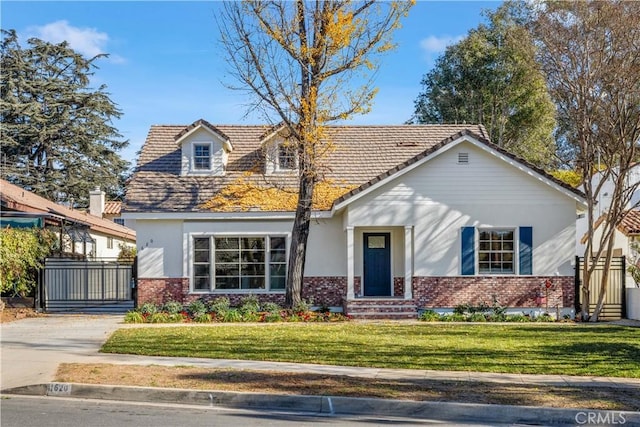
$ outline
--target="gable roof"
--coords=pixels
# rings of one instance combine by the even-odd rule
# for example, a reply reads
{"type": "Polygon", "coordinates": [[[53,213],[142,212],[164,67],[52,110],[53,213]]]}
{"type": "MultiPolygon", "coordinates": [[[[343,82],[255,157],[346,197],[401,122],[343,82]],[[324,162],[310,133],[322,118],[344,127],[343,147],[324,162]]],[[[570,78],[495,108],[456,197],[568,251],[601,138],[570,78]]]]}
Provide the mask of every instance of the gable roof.
{"type": "MultiPolygon", "coordinates": [[[[266,136],[273,135],[274,126],[215,125],[215,129],[227,135],[235,150],[230,153],[224,176],[181,176],[181,152],[174,142],[177,135],[184,133],[185,125],[151,126],[139,158],[136,172],[128,187],[122,212],[212,212],[201,206],[232,183],[242,180],[258,187],[275,185],[284,188],[297,188],[297,175],[292,173],[263,175],[265,158],[262,145],[266,136]],[[247,171],[259,171],[248,176],[247,171]]],[[[341,203],[381,181],[391,177],[432,154],[461,137],[470,137],[495,150],[530,169],[579,198],[584,197],[581,192],[557,180],[551,176],[492,144],[483,126],[479,125],[398,125],[394,126],[332,126],[327,128],[327,135],[334,148],[322,161],[319,172],[322,180],[331,181],[347,189],[357,187],[335,201],[341,203]]]]}
{"type": "Polygon", "coordinates": [[[344,202],[366,191],[376,185],[381,184],[410,168],[412,166],[426,159],[446,146],[463,139],[472,142],[476,142],[483,148],[494,151],[512,160],[518,164],[534,172],[546,180],[551,184],[561,188],[566,193],[570,195],[577,200],[584,203],[584,193],[578,189],[554,177],[543,170],[496,145],[492,143],[486,138],[468,129],[464,129],[432,146],[413,157],[343,195],[334,202],[334,207],[343,205],[344,202]]]}
{"type": "MultiPolygon", "coordinates": [[[[247,177],[247,171],[264,170],[265,158],[262,145],[265,135],[273,131],[273,127],[266,125],[218,125],[214,127],[228,137],[234,148],[229,157],[224,176],[181,176],[181,149],[175,142],[176,136],[184,132],[188,125],[153,125],[141,150],[135,174],[128,186],[122,212],[211,212],[200,207],[224,188],[241,179],[258,186],[273,185],[288,188],[297,188],[297,174],[275,174],[268,176],[258,172],[247,177]]],[[[482,126],[474,125],[399,125],[395,126],[332,126],[327,128],[327,134],[333,145],[333,150],[324,158],[319,171],[322,179],[334,181],[348,187],[359,186],[437,144],[449,136],[466,128],[486,138],[486,132],[482,126]]]]}
{"type": "Polygon", "coordinates": [[[179,133],[175,137],[175,142],[179,145],[191,134],[200,129],[204,129],[209,132],[215,135],[223,141],[223,146],[226,151],[230,152],[234,149],[227,135],[219,129],[205,120],[200,119],[188,126],[187,126],[179,133]]]}
{"type": "Polygon", "coordinates": [[[62,205],[53,202],[0,178],[0,197],[3,209],[8,209],[20,212],[52,214],[76,222],[88,224],[91,230],[107,235],[135,241],[136,237],[136,231],[129,228],[115,223],[109,220],[78,210],[72,209],[62,205]]]}

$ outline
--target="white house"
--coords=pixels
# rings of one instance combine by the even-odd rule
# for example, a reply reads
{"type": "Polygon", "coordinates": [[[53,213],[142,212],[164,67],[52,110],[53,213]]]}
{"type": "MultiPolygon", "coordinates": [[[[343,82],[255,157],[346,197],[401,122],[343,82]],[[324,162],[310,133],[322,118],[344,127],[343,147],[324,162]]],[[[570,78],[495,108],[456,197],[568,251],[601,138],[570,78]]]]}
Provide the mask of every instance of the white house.
{"type": "MultiPolygon", "coordinates": [[[[400,126],[337,126],[328,128],[327,137],[332,145],[319,170],[326,197],[314,209],[304,275],[303,297],[355,315],[414,317],[420,308],[450,309],[460,304],[499,303],[523,311],[539,309],[545,282],[552,282],[548,305],[567,315],[574,308],[575,213],[584,208],[584,195],[491,143],[482,125],[404,125],[400,126]]],[[[123,218],[135,221],[138,240],[138,302],[176,300],[184,302],[227,295],[234,302],[251,293],[263,300],[283,302],[290,238],[294,214],[288,196],[297,186],[297,166],[282,129],[259,126],[216,126],[202,120],[187,126],[151,126],[123,207],[123,218]]]]}

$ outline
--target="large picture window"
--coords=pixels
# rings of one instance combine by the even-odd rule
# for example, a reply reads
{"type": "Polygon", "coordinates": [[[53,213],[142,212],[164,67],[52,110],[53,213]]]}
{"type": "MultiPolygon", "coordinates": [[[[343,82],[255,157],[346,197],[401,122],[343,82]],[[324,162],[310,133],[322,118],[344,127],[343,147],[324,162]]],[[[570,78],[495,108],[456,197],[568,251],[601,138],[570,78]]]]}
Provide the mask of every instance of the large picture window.
{"type": "Polygon", "coordinates": [[[286,268],[286,238],[281,236],[237,237],[198,237],[194,238],[193,270],[194,290],[202,291],[215,290],[283,290],[285,286],[286,268]]]}
{"type": "Polygon", "coordinates": [[[515,273],[514,264],[514,255],[515,251],[514,236],[514,230],[479,229],[479,242],[478,253],[479,263],[478,267],[481,274],[511,274],[515,273]]]}

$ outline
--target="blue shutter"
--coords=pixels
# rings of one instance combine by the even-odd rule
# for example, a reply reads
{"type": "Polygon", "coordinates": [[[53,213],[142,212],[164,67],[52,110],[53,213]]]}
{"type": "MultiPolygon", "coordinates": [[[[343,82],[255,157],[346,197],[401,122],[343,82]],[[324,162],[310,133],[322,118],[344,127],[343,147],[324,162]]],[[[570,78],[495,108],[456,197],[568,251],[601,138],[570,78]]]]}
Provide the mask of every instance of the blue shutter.
{"type": "Polygon", "coordinates": [[[462,227],[461,238],[461,275],[475,275],[475,246],[474,242],[475,236],[475,227],[462,227]]]}
{"type": "Polygon", "coordinates": [[[519,275],[532,275],[532,227],[528,226],[529,227],[520,227],[519,230],[519,275]]]}

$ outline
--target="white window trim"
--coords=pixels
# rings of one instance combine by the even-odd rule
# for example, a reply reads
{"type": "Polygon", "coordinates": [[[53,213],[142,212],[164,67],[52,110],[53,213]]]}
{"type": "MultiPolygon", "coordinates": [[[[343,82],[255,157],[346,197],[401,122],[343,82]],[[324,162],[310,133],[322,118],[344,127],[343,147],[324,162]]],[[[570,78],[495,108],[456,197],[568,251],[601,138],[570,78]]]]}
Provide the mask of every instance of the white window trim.
{"type": "Polygon", "coordinates": [[[270,271],[268,261],[271,251],[269,238],[274,237],[284,237],[286,250],[285,255],[285,271],[288,271],[289,253],[289,246],[291,233],[254,233],[249,232],[245,233],[189,233],[188,241],[189,251],[189,292],[195,294],[268,294],[276,294],[285,293],[286,289],[270,290],[270,271]],[[215,238],[223,238],[235,237],[239,238],[248,237],[256,237],[265,238],[265,289],[218,289],[213,287],[215,284],[215,259],[213,255],[215,250],[215,238]],[[194,277],[195,273],[194,264],[194,238],[210,238],[210,285],[209,290],[194,289],[194,277]]]}
{"type": "Polygon", "coordinates": [[[488,226],[490,227],[475,226],[475,269],[476,273],[475,276],[496,277],[511,277],[520,275],[519,248],[520,239],[518,226],[488,226]],[[499,272],[480,272],[480,231],[512,231],[514,240],[513,245],[513,272],[509,273],[499,272]]]}
{"type": "Polygon", "coordinates": [[[212,170],[213,164],[213,143],[209,141],[194,141],[192,144],[192,152],[190,170],[193,173],[210,173],[213,169],[212,170]],[[203,146],[208,146],[209,150],[209,168],[205,169],[206,168],[196,168],[196,151],[197,147],[201,147],[203,146]]]}
{"type": "MultiPolygon", "coordinates": [[[[280,141],[275,144],[274,162],[275,166],[274,171],[280,173],[287,173],[296,172],[298,169],[298,163],[297,152],[294,151],[293,161],[294,161],[294,168],[284,168],[280,166],[280,152],[283,145],[287,144],[287,141],[280,141]]],[[[295,150],[295,146],[291,145],[289,148],[295,150]]]]}

